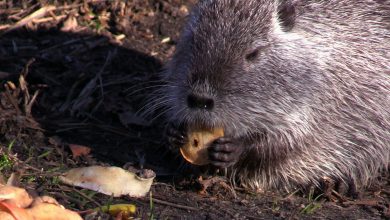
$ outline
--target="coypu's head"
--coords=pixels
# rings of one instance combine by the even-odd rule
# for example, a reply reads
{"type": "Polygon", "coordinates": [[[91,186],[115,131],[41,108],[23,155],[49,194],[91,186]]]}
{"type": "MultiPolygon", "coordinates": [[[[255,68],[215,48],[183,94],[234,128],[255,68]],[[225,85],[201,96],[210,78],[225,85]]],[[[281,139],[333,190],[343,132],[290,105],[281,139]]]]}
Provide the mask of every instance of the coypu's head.
{"type": "Polygon", "coordinates": [[[235,136],[249,135],[256,132],[279,132],[279,129],[288,129],[292,126],[300,126],[304,129],[308,116],[308,107],[315,96],[321,80],[316,74],[316,65],[312,54],[304,51],[309,45],[304,45],[304,39],[294,32],[294,22],[295,18],[294,7],[290,1],[252,0],[203,0],[195,7],[183,32],[175,54],[167,68],[165,78],[167,85],[164,90],[169,120],[178,123],[184,123],[191,127],[223,127],[226,135],[235,136]]]}

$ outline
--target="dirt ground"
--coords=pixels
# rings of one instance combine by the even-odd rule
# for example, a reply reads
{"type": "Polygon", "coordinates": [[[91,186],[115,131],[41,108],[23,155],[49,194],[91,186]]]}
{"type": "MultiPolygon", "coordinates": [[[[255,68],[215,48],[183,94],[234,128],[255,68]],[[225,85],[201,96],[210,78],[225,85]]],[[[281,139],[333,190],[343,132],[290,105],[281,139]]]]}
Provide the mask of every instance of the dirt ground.
{"type": "MultiPolygon", "coordinates": [[[[306,193],[282,194],[272,192],[252,193],[236,187],[233,193],[227,184],[216,184],[204,190],[196,175],[185,175],[192,172],[192,168],[167,149],[167,145],[162,137],[164,129],[157,109],[152,118],[143,118],[139,114],[147,104],[159,71],[172,54],[180,32],[180,28],[195,0],[69,1],[0,1],[0,178],[7,179],[13,174],[19,177],[17,184],[35,194],[52,196],[68,209],[82,211],[107,204],[130,203],[137,205],[136,219],[375,219],[389,218],[390,188],[388,177],[381,177],[356,200],[339,196],[320,196],[316,198],[306,193]],[[114,198],[78,188],[68,186],[58,182],[58,175],[70,168],[96,164],[122,166],[129,163],[136,166],[152,169],[158,174],[149,197],[136,199],[128,197],[114,198]],[[69,149],[69,144],[78,144],[93,148],[90,155],[74,158],[69,149]],[[33,13],[47,6],[47,13],[33,13]],[[50,9],[49,4],[56,6],[50,9]]],[[[106,216],[89,216],[88,219],[110,219],[106,216]]]]}

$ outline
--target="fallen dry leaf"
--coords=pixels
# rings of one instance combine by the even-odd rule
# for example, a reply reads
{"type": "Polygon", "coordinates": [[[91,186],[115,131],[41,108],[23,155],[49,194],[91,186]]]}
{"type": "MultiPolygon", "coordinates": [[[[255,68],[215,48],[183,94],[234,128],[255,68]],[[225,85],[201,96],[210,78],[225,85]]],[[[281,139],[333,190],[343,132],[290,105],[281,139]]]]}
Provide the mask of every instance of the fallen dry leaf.
{"type": "Polygon", "coordinates": [[[120,220],[121,219],[128,219],[131,215],[135,214],[136,210],[136,206],[132,204],[116,204],[114,205],[110,205],[99,207],[94,209],[94,211],[101,211],[107,213],[108,213],[112,216],[116,217],[121,216],[120,220]]]}
{"type": "Polygon", "coordinates": [[[76,18],[73,14],[70,14],[65,21],[64,20],[63,27],[62,26],[61,31],[65,32],[74,31],[76,30],[78,26],[78,22],[76,18]]]}
{"type": "Polygon", "coordinates": [[[77,157],[89,155],[91,151],[91,148],[81,145],[73,144],[69,144],[69,147],[72,153],[73,158],[77,158],[77,157]]]}
{"type": "Polygon", "coordinates": [[[52,219],[65,220],[81,220],[81,217],[76,213],[72,211],[66,209],[59,205],[57,201],[53,197],[45,196],[34,198],[30,195],[29,195],[25,189],[12,186],[4,185],[0,185],[0,220],[6,220],[10,219],[15,220],[48,220],[52,219]]]}
{"type": "Polygon", "coordinates": [[[42,196],[38,197],[34,199],[32,204],[31,205],[31,206],[35,206],[41,203],[53,204],[56,205],[60,206],[60,205],[57,201],[57,200],[52,197],[48,196],[42,196]]]}
{"type": "Polygon", "coordinates": [[[31,219],[47,220],[51,220],[53,219],[60,220],[82,220],[82,218],[75,212],[66,209],[61,206],[49,203],[38,203],[38,204],[29,209],[26,209],[27,213],[34,218],[31,219]]]}
{"type": "Polygon", "coordinates": [[[4,203],[11,204],[17,207],[22,208],[28,207],[33,202],[33,198],[29,195],[25,189],[12,186],[6,186],[0,186],[0,201],[4,203]]]}
{"type": "Polygon", "coordinates": [[[152,183],[155,176],[154,172],[150,170],[146,170],[148,173],[145,178],[142,178],[133,173],[118,167],[111,167],[93,166],[88,167],[78,168],[70,170],[58,178],[62,181],[67,184],[77,186],[88,189],[92,190],[116,197],[123,195],[128,195],[134,197],[141,197],[145,196],[150,189],[152,183]]]}
{"type": "Polygon", "coordinates": [[[1,34],[3,35],[13,30],[21,27],[27,24],[31,21],[38,18],[44,17],[48,12],[53,11],[57,8],[54,6],[48,5],[39,9],[27,16],[22,19],[13,25],[1,34]]]}
{"type": "Polygon", "coordinates": [[[13,215],[9,213],[4,211],[0,211],[0,219],[3,220],[15,220],[14,216],[13,215]]]}
{"type": "Polygon", "coordinates": [[[4,217],[5,219],[9,218],[9,214],[14,217],[10,219],[23,220],[50,220],[54,219],[59,220],[82,220],[82,218],[75,212],[66,209],[61,206],[49,203],[37,203],[37,205],[30,207],[32,208],[25,209],[17,207],[14,205],[0,202],[0,217],[4,217]],[[4,214],[4,212],[7,213],[8,214],[4,214]]]}

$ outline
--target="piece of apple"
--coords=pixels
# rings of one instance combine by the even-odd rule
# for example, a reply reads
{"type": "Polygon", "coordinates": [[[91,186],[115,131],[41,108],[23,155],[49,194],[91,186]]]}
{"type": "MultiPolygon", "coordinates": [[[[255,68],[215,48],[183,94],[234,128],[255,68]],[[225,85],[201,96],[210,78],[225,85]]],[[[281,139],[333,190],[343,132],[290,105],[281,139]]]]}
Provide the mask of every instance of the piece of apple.
{"type": "Polygon", "coordinates": [[[76,186],[100,192],[111,196],[118,197],[124,195],[128,195],[132,197],[144,197],[150,190],[153,180],[156,175],[153,170],[142,170],[146,176],[138,176],[137,173],[128,171],[118,167],[89,166],[91,167],[87,167],[75,168],[68,171],[60,176],[59,179],[63,182],[70,185],[76,186]]]}
{"type": "Polygon", "coordinates": [[[224,136],[224,132],[222,128],[216,128],[212,130],[200,130],[190,131],[188,134],[188,143],[181,147],[180,151],[183,157],[189,162],[196,165],[205,165],[209,163],[208,150],[209,144],[218,138],[224,136]]]}

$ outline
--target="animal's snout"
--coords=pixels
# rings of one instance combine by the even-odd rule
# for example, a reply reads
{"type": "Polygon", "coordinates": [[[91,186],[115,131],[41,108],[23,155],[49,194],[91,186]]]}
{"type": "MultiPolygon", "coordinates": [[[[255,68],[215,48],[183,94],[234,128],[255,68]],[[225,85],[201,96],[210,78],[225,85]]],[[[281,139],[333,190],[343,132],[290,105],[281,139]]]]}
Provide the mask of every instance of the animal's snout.
{"type": "Polygon", "coordinates": [[[212,110],[214,106],[214,102],[213,98],[193,94],[189,94],[187,98],[187,103],[189,108],[193,109],[197,109],[212,110]]]}

